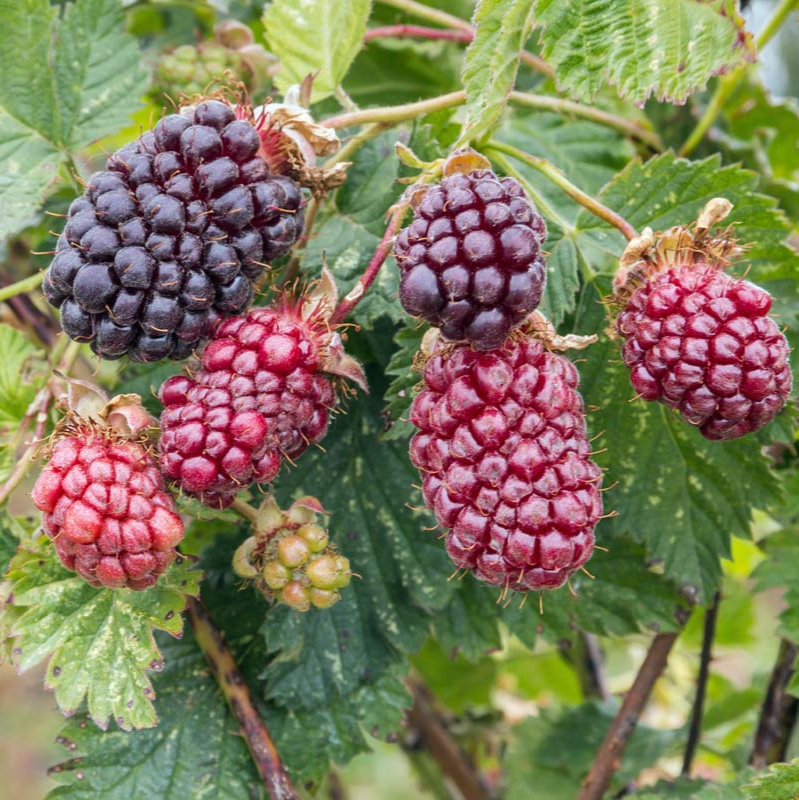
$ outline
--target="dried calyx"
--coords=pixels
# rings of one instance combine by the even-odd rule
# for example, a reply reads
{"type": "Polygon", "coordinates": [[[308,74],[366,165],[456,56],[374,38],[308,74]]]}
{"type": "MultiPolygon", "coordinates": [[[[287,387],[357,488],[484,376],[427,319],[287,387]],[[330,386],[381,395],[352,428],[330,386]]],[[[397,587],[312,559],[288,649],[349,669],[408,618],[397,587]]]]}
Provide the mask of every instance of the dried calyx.
{"type": "Polygon", "coordinates": [[[311,608],[329,608],[340,599],[339,590],[348,585],[352,575],[348,559],[338,554],[329,541],[327,530],[318,523],[319,516],[326,513],[317,499],[310,496],[300,498],[286,511],[281,510],[270,494],[259,509],[254,535],[246,539],[233,555],[233,568],[237,575],[250,581],[268,599],[285,604],[303,613],[311,608]]]}
{"type": "Polygon", "coordinates": [[[56,427],[54,436],[58,438],[66,432],[70,432],[77,428],[89,428],[93,432],[115,439],[124,439],[129,441],[146,442],[151,434],[158,426],[158,422],[143,408],[140,395],[134,394],[121,394],[110,398],[106,392],[97,386],[87,381],[69,378],[56,371],[56,375],[66,383],[66,390],[58,399],[58,405],[65,411],[65,415],[56,427]]]}
{"type": "Polygon", "coordinates": [[[663,232],[654,232],[647,226],[640,235],[629,242],[620,259],[620,265],[613,282],[613,304],[623,307],[634,290],[655,275],[677,266],[700,264],[724,270],[729,266],[732,260],[744,252],[744,248],[731,237],[731,228],[711,236],[711,229],[725,219],[732,209],[732,205],[726,198],[714,198],[704,206],[695,223],[691,225],[675,226],[663,232]]]}

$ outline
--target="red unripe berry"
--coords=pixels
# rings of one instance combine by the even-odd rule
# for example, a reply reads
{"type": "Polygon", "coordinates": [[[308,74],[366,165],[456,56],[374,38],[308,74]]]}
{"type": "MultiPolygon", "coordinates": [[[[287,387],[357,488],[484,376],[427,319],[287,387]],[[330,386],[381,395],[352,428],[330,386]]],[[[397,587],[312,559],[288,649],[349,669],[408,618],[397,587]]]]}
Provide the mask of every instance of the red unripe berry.
{"type": "Polygon", "coordinates": [[[229,505],[237,492],[253,483],[269,483],[276,477],[284,458],[295,459],[311,444],[325,437],[329,413],[336,401],[331,381],[321,371],[324,352],[316,325],[302,319],[298,308],[286,304],[274,309],[259,307],[244,317],[235,317],[221,323],[202,355],[202,369],[191,379],[181,376],[168,379],[161,388],[160,397],[163,407],[159,447],[163,472],[186,492],[217,508],[229,505]]]}
{"type": "Polygon", "coordinates": [[[33,502],[42,512],[42,528],[54,542],[59,558],[67,568],[76,572],[92,585],[140,590],[151,586],[176,557],[175,548],[184,535],[183,522],[175,511],[174,502],[166,491],[156,462],[140,444],[133,442],[114,442],[87,428],[61,437],[55,445],[50,460],[38,477],[32,493],[33,502]]]}
{"type": "Polygon", "coordinates": [[[645,400],[658,400],[675,409],[706,438],[716,440],[734,439],[764,427],[776,416],[786,403],[792,384],[787,340],[769,314],[772,299],[766,291],[744,280],[734,278],[712,264],[699,263],[676,267],[656,273],[632,293],[617,320],[617,329],[623,338],[622,358],[631,371],[631,382],[636,392],[645,400]]]}
{"type": "Polygon", "coordinates": [[[558,588],[591,557],[594,546],[594,527],[602,514],[601,471],[591,459],[577,370],[566,357],[547,350],[539,341],[527,338],[508,341],[502,348],[481,354],[464,345],[432,356],[424,368],[425,389],[414,399],[410,417],[419,430],[410,443],[410,457],[422,476],[424,498],[441,526],[447,528],[446,549],[454,562],[488,583],[522,591],[558,588]]]}

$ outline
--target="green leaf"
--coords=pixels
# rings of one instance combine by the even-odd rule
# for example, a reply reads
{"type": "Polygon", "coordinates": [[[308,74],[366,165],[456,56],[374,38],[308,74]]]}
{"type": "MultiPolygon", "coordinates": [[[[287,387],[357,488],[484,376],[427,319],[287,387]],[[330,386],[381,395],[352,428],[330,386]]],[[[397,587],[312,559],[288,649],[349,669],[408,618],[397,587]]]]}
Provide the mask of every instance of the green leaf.
{"type": "MultiPolygon", "coordinates": [[[[634,152],[632,145],[617,132],[588,121],[570,120],[560,115],[545,113],[515,115],[503,126],[498,138],[538,157],[544,158],[555,164],[584,191],[595,194],[628,163],[634,152]]],[[[582,209],[540,174],[523,164],[512,162],[522,175],[573,230],[565,230],[554,220],[546,219],[549,230],[545,248],[547,255],[547,280],[542,308],[553,324],[558,325],[575,307],[581,273],[596,266],[593,240],[587,237],[576,223],[582,209]]],[[[619,239],[619,255],[623,248],[619,239]]]]}
{"type": "Polygon", "coordinates": [[[48,800],[140,800],[145,797],[161,800],[222,800],[262,800],[266,795],[243,738],[235,733],[238,727],[198,646],[188,630],[182,641],[159,636],[164,661],[163,670],[154,676],[159,717],[157,728],[131,732],[98,730],[83,714],[69,721],[61,731],[58,740],[67,750],[69,758],[50,770],[50,777],[61,785],[47,795],[48,800]]]}
{"type": "Polygon", "coordinates": [[[587,4],[581,0],[535,0],[535,20],[541,31],[542,55],[554,69],[558,87],[575,99],[593,100],[603,84],[614,85],[622,97],[642,102],[654,93],[661,101],[681,103],[690,95],[703,89],[710,77],[755,59],[754,47],[740,14],[725,0],[597,0],[587,4]]]}
{"type": "Polygon", "coordinates": [[[360,47],[370,10],[370,0],[350,0],[344,3],[339,0],[275,0],[267,7],[263,18],[264,30],[268,49],[280,59],[281,67],[276,79],[278,87],[284,91],[294,84],[299,84],[308,74],[314,74],[312,100],[316,102],[330,96],[341,83],[360,47]]]}
{"type": "Polygon", "coordinates": [[[123,32],[122,6],[113,0],[81,0],[67,6],[59,19],[57,8],[44,0],[0,0],[0,18],[4,19],[0,35],[0,148],[0,201],[4,210],[0,225],[0,239],[21,227],[36,209],[63,158],[104,135],[121,128],[138,105],[137,100],[146,87],[146,73],[134,38],[123,32]]]}
{"type": "Polygon", "coordinates": [[[57,704],[65,714],[74,713],[86,697],[90,716],[103,729],[112,717],[122,729],[150,727],[156,724],[153,688],[146,671],[161,668],[163,662],[153,636],[153,630],[164,630],[178,637],[182,631],[182,611],[187,595],[197,595],[199,575],[185,559],[179,559],[152,589],[144,591],[96,589],[62,566],[49,539],[44,537],[23,546],[13,560],[8,574],[6,598],[12,598],[5,611],[12,660],[19,671],[23,672],[49,658],[45,684],[54,692],[57,704]]]}
{"type": "Polygon", "coordinates": [[[46,367],[40,353],[22,332],[5,324],[0,324],[0,351],[3,355],[0,365],[0,431],[7,433],[15,432],[40,387],[44,384],[46,367]]]}
{"type": "MultiPolygon", "coordinates": [[[[583,393],[587,406],[597,408],[589,420],[592,429],[604,432],[597,445],[597,463],[607,467],[607,486],[618,480],[620,485],[606,495],[607,508],[618,511],[618,516],[609,522],[614,535],[627,535],[646,546],[648,557],[661,563],[666,576],[680,585],[700,603],[705,603],[722,582],[721,559],[730,557],[731,535],[747,536],[753,508],[766,508],[779,498],[779,488],[756,436],[728,442],[709,442],[664,405],[635,400],[628,373],[618,355],[618,343],[603,337],[585,352],[585,362],[580,365],[583,393]]],[[[583,332],[603,331],[606,321],[597,291],[592,285],[584,291],[577,317],[576,330],[583,332]]],[[[644,189],[643,196],[655,196],[644,189]]]]}
{"type": "Polygon", "coordinates": [[[741,786],[743,781],[750,779],[755,771],[751,769],[746,769],[731,782],[723,785],[690,778],[680,777],[675,781],[660,781],[656,784],[631,795],[636,800],[741,800],[741,786]]]}
{"type": "Polygon", "coordinates": [[[459,144],[481,138],[496,124],[506,105],[509,94],[515,83],[520,53],[531,31],[533,12],[532,4],[527,0],[480,0],[473,18],[475,36],[465,53],[462,78],[467,97],[467,118],[459,144]]]}
{"type": "Polygon", "coordinates": [[[799,106],[794,98],[779,100],[772,98],[765,86],[752,76],[747,75],[747,80],[742,80],[725,105],[719,123],[721,127],[714,131],[714,137],[730,153],[731,159],[742,160],[746,166],[761,173],[765,190],[780,200],[781,207],[794,219],[799,211],[799,191],[796,184],[796,177],[799,172],[799,149],[794,145],[799,138],[799,106]]]}
{"type": "MultiPolygon", "coordinates": [[[[523,797],[527,800],[549,800],[556,797],[575,797],[613,718],[613,710],[592,701],[559,714],[551,709],[542,708],[537,718],[527,720],[515,728],[515,735],[505,760],[505,773],[508,784],[507,797],[523,797]]],[[[636,777],[641,770],[657,761],[680,736],[681,730],[668,731],[656,730],[639,724],[633,733],[611,787],[617,790],[636,777]]]]}
{"type": "Polygon", "coordinates": [[[770,766],[767,773],[759,775],[750,783],[741,787],[745,800],[786,800],[799,796],[799,758],[788,763],[774,764],[770,766]]]}
{"type": "Polygon", "coordinates": [[[385,439],[406,441],[414,431],[414,426],[408,420],[409,409],[415,394],[415,389],[422,379],[421,373],[414,368],[415,359],[420,347],[426,328],[417,321],[408,319],[404,328],[400,329],[395,336],[394,341],[397,346],[385,371],[385,375],[393,378],[385,397],[387,405],[386,411],[391,421],[391,426],[384,435],[385,439]]]}

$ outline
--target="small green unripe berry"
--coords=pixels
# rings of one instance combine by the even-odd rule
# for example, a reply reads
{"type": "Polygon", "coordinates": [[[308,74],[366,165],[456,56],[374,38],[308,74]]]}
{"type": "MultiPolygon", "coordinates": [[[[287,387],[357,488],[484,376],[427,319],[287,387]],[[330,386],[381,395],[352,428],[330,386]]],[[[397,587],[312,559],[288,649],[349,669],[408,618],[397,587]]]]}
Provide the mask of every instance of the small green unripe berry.
{"type": "Polygon", "coordinates": [[[324,609],[329,608],[339,601],[341,596],[336,591],[325,590],[317,588],[311,588],[309,593],[310,595],[310,601],[313,606],[320,609],[324,609]]]}
{"type": "Polygon", "coordinates": [[[280,599],[286,604],[300,612],[308,611],[310,607],[310,595],[309,590],[298,581],[290,581],[282,590],[280,594],[280,599]]]}
{"type": "Polygon", "coordinates": [[[313,553],[318,553],[323,551],[328,545],[329,538],[326,530],[317,524],[308,524],[302,526],[297,530],[297,534],[305,540],[313,553]]]}
{"type": "Polygon", "coordinates": [[[272,560],[265,563],[262,570],[263,577],[270,589],[277,590],[282,589],[290,581],[292,571],[276,560],[272,560]]]}
{"type": "Polygon", "coordinates": [[[313,586],[320,589],[327,590],[331,590],[336,588],[340,579],[340,575],[337,565],[335,556],[329,555],[322,555],[310,561],[306,568],[306,575],[313,586]]]}
{"type": "Polygon", "coordinates": [[[290,535],[281,539],[278,544],[278,558],[283,565],[292,569],[300,567],[310,558],[311,551],[307,542],[299,536],[295,535],[290,535]]]}
{"type": "Polygon", "coordinates": [[[335,556],[336,563],[336,567],[338,575],[338,579],[336,584],[336,588],[344,588],[350,583],[352,574],[349,560],[345,557],[340,555],[335,556]]]}

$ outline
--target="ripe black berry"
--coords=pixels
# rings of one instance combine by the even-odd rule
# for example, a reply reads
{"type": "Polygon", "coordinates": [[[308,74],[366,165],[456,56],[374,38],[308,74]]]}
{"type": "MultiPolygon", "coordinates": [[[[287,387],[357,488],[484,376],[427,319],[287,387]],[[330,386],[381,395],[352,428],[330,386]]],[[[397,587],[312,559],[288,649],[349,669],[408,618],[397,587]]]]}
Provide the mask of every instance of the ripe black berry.
{"type": "Polygon", "coordinates": [[[469,340],[480,350],[499,347],[514,327],[538,306],[545,283],[545,268],[541,247],[546,237],[545,223],[526,197],[520,184],[513,178],[500,179],[488,169],[475,169],[467,175],[453,174],[429,189],[415,209],[413,222],[398,235],[394,253],[401,270],[400,300],[407,313],[426,319],[452,341],[469,340]]]}
{"type": "Polygon", "coordinates": [[[69,337],[88,342],[102,358],[127,356],[138,361],[188,357],[221,316],[239,314],[252,302],[252,282],[261,276],[265,263],[286,254],[302,231],[301,189],[290,178],[272,175],[266,162],[258,154],[262,142],[257,130],[224,102],[206,101],[193,109],[164,117],[153,129],[109,157],[106,170],[93,174],[83,196],[73,202],[42,287],[47,300],[61,310],[62,326],[69,337]]]}

